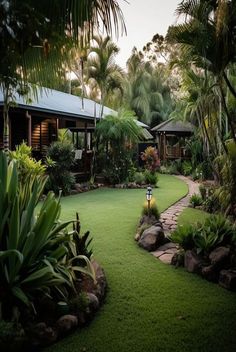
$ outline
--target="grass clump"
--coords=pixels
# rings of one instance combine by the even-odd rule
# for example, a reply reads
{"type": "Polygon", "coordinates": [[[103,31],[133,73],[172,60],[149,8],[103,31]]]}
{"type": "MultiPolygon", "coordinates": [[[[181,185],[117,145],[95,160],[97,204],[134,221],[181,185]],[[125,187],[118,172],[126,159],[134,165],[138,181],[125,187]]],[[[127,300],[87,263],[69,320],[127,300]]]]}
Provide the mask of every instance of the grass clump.
{"type": "Polygon", "coordinates": [[[147,201],[144,203],[142,211],[142,215],[153,216],[159,221],[160,215],[155,198],[153,196],[150,202],[150,208],[147,201]]]}

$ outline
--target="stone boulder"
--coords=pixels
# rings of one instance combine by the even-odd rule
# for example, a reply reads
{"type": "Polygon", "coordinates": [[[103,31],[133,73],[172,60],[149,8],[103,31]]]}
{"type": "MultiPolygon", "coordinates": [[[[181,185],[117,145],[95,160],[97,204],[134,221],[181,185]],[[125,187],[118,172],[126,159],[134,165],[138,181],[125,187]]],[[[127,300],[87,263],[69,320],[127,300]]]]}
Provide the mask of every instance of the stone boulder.
{"type": "Polygon", "coordinates": [[[229,261],[230,253],[230,248],[224,247],[222,246],[215,249],[210,253],[209,258],[211,262],[211,264],[218,268],[223,269],[224,265],[224,263],[225,265],[228,259],[229,261]]]}
{"type": "Polygon", "coordinates": [[[63,334],[66,333],[75,328],[78,326],[78,319],[76,316],[68,314],[61,317],[57,320],[56,325],[59,332],[63,334]]]}
{"type": "Polygon", "coordinates": [[[184,265],[187,271],[193,273],[200,273],[201,271],[201,267],[202,261],[200,257],[193,251],[189,250],[188,249],[185,253],[184,261],[184,265]]]}
{"type": "Polygon", "coordinates": [[[99,301],[97,297],[97,296],[92,293],[87,293],[88,302],[89,302],[88,304],[89,308],[93,311],[97,311],[99,308],[99,301]]]}
{"type": "Polygon", "coordinates": [[[158,247],[162,245],[165,237],[164,234],[163,230],[161,226],[151,226],[151,227],[145,230],[142,234],[138,242],[139,246],[143,248],[148,251],[155,251],[158,247]]]}
{"type": "Polygon", "coordinates": [[[140,226],[144,224],[156,225],[162,227],[162,223],[154,216],[153,215],[149,216],[147,215],[143,215],[140,220],[139,225],[140,226]]]}
{"type": "Polygon", "coordinates": [[[218,282],[219,276],[219,272],[215,267],[215,265],[208,265],[210,266],[206,266],[202,268],[202,276],[207,280],[213,282],[218,282]]]}
{"type": "Polygon", "coordinates": [[[236,291],[236,270],[221,270],[220,272],[219,281],[219,285],[229,290],[236,291]]]}

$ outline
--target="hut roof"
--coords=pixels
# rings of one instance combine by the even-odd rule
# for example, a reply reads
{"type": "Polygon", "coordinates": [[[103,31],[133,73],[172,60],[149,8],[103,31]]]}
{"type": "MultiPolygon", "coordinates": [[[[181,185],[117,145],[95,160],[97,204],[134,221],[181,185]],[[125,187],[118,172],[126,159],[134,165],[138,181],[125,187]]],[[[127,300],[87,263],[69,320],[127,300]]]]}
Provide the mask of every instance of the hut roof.
{"type": "Polygon", "coordinates": [[[193,133],[194,127],[191,123],[187,122],[179,121],[174,120],[174,118],[171,118],[166,121],[163,122],[151,129],[151,131],[156,132],[172,132],[193,133]]]}

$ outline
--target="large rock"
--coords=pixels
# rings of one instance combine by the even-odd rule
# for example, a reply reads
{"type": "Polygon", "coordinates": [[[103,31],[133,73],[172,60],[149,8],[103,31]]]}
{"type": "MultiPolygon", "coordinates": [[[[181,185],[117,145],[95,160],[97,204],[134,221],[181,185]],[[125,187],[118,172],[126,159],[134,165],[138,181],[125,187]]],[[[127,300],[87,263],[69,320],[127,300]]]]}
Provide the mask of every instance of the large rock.
{"type": "Polygon", "coordinates": [[[65,333],[69,331],[78,326],[78,319],[76,316],[72,315],[65,315],[61,317],[60,317],[56,323],[57,328],[60,333],[65,333]]]}
{"type": "Polygon", "coordinates": [[[224,247],[222,246],[215,249],[210,253],[209,258],[211,262],[212,265],[223,268],[224,264],[228,261],[226,260],[229,259],[230,253],[230,248],[224,247]]]}
{"type": "Polygon", "coordinates": [[[156,225],[162,227],[162,225],[160,221],[153,215],[149,216],[147,215],[143,215],[140,220],[139,225],[140,226],[144,224],[156,225]]]}
{"type": "Polygon", "coordinates": [[[216,268],[215,265],[208,265],[210,266],[206,266],[202,268],[202,276],[207,280],[213,282],[218,282],[219,276],[219,272],[216,268]]]}
{"type": "Polygon", "coordinates": [[[158,247],[162,245],[165,237],[164,234],[162,227],[158,226],[151,226],[151,227],[145,230],[142,234],[138,242],[140,247],[141,247],[148,251],[155,251],[158,247]]]}
{"type": "Polygon", "coordinates": [[[95,274],[96,282],[95,282],[87,275],[83,275],[83,277],[82,282],[79,283],[78,290],[81,290],[86,292],[90,292],[97,296],[100,302],[104,299],[106,291],[107,285],[107,283],[105,273],[101,266],[93,259],[91,261],[95,274]]]}
{"type": "Polygon", "coordinates": [[[201,265],[202,261],[201,258],[198,257],[196,253],[190,250],[188,250],[185,252],[184,265],[185,267],[188,272],[195,273],[200,273],[201,271],[201,265]]]}
{"type": "Polygon", "coordinates": [[[97,296],[92,293],[87,293],[87,297],[89,302],[88,304],[89,308],[93,311],[97,311],[99,307],[99,301],[97,297],[97,296]]]}
{"type": "Polygon", "coordinates": [[[236,291],[236,270],[221,270],[220,273],[219,281],[219,285],[229,290],[236,291]]]}
{"type": "Polygon", "coordinates": [[[47,326],[45,322],[40,322],[36,324],[30,329],[29,334],[31,337],[31,342],[33,346],[44,345],[42,346],[48,345],[54,343],[57,339],[58,338],[58,334],[56,330],[49,326],[47,326]]]}

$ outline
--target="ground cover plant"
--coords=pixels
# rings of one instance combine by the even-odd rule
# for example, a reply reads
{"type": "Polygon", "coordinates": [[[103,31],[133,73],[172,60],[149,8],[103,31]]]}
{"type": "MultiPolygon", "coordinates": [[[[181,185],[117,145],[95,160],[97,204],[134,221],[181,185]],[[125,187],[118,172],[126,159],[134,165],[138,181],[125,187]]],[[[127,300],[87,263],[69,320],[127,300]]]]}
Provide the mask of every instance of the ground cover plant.
{"type": "MultiPolygon", "coordinates": [[[[145,191],[141,190],[105,189],[100,189],[89,193],[84,193],[78,196],[70,196],[62,200],[62,216],[67,219],[76,209],[80,209],[82,223],[87,223],[93,234],[93,245],[96,249],[96,255],[106,272],[109,284],[109,288],[105,305],[88,328],[77,332],[54,346],[46,349],[47,352],[86,351],[100,352],[109,351],[113,352],[124,351],[129,352],[158,351],[162,352],[191,351],[197,352],[234,351],[236,342],[235,331],[236,327],[235,314],[236,305],[235,294],[227,291],[194,275],[190,275],[181,268],[177,270],[173,267],[161,263],[145,251],[135,245],[133,238],[136,228],[138,219],[145,196],[145,191]]],[[[159,188],[153,191],[160,211],[162,211],[175,201],[186,193],[187,188],[182,182],[169,175],[159,175],[159,188]]],[[[193,209],[188,211],[200,212],[193,209]]]]}

